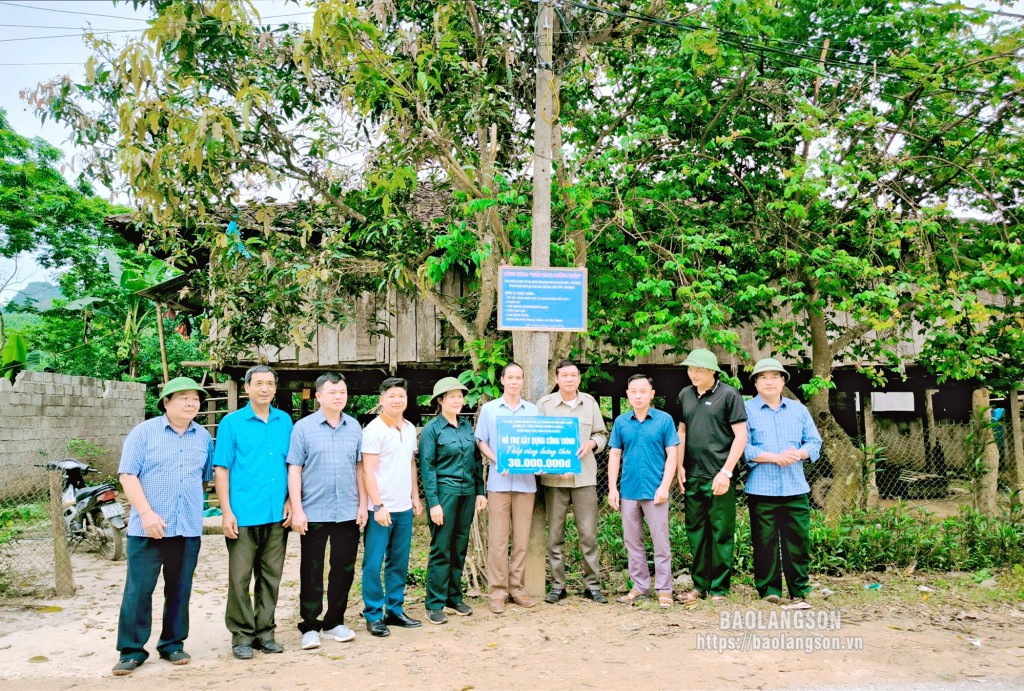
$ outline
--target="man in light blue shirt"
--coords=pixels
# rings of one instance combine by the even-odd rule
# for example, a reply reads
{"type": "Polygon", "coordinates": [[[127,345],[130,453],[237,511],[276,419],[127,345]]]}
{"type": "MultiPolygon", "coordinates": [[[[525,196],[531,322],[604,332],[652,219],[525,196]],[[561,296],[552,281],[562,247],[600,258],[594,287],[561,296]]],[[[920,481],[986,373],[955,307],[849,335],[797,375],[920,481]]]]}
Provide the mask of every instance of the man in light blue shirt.
{"type": "Polygon", "coordinates": [[[504,613],[506,600],[510,597],[518,605],[525,608],[533,607],[536,603],[525,591],[525,568],[536,489],[535,476],[497,472],[497,417],[509,415],[538,416],[539,412],[534,404],[520,398],[525,375],[522,366],[510,361],[504,368],[500,379],[503,389],[502,397],[484,404],[480,409],[475,434],[481,453],[489,462],[487,482],[489,519],[488,524],[488,576],[490,608],[494,614],[504,613]],[[510,527],[512,536],[511,558],[508,550],[510,527]]]}
{"type": "Polygon", "coordinates": [[[810,510],[808,498],[809,488],[804,475],[803,461],[816,461],[820,454],[822,440],[806,407],[797,401],[781,397],[789,375],[778,360],[769,358],[758,361],[753,371],[753,379],[758,395],[745,403],[749,434],[744,456],[751,469],[746,485],[752,537],[755,587],[762,598],[773,603],[781,602],[783,572],[790,597],[801,600],[809,591],[809,534],[810,510]]]}
{"type": "Polygon", "coordinates": [[[277,373],[268,365],[257,365],[245,372],[244,387],[250,401],[245,407],[224,417],[218,425],[214,459],[216,488],[222,514],[222,524],[228,552],[228,594],[224,621],[232,636],[232,652],[236,659],[252,659],[254,647],[266,653],[281,653],[284,649],[275,639],[275,613],[286,550],[290,511],[287,501],[287,454],[293,425],[290,416],[271,406],[277,391],[277,373]],[[255,603],[249,593],[255,575],[255,603]]]}
{"type": "Polygon", "coordinates": [[[191,659],[183,644],[189,629],[188,609],[193,578],[201,542],[204,485],[212,478],[213,447],[210,433],[193,421],[200,409],[205,392],[199,384],[186,376],[169,381],[163,388],[158,406],[165,414],[137,425],[125,439],[118,472],[122,487],[132,506],[127,533],[127,575],[119,617],[117,643],[120,659],[113,669],[115,676],[129,675],[150,656],[145,649],[152,628],[152,596],[162,570],[164,580],[163,623],[157,649],[160,657],[176,665],[188,664],[191,659]]]}

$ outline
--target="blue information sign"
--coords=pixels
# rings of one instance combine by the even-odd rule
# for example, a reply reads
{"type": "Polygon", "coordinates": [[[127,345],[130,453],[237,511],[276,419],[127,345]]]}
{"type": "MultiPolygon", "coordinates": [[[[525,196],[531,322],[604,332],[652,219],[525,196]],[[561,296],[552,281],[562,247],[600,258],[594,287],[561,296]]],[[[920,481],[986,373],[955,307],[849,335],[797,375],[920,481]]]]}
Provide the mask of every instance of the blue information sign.
{"type": "Polygon", "coordinates": [[[585,268],[538,268],[505,266],[500,268],[498,315],[498,329],[503,330],[564,331],[582,332],[587,330],[587,276],[585,268]]]}
{"type": "Polygon", "coordinates": [[[581,472],[581,463],[576,453],[580,445],[578,419],[574,417],[522,416],[498,416],[497,420],[497,468],[499,472],[508,471],[513,474],[529,474],[540,473],[557,474],[581,472]]]}

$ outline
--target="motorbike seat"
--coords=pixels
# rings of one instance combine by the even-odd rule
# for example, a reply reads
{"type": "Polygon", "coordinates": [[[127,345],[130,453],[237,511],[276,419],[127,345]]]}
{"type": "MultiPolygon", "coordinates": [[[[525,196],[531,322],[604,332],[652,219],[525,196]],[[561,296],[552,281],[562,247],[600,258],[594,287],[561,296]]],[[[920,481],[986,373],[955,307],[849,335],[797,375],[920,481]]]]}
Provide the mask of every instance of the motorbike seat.
{"type": "Polygon", "coordinates": [[[89,486],[76,490],[75,495],[76,501],[81,501],[89,497],[115,488],[109,484],[100,484],[102,485],[89,486]]]}

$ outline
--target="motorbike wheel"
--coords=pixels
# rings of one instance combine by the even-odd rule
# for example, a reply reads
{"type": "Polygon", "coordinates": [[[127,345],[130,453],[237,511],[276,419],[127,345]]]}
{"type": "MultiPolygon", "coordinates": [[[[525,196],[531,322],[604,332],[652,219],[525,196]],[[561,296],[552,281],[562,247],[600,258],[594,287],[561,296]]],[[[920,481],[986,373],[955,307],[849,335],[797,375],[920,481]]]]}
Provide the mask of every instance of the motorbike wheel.
{"type": "Polygon", "coordinates": [[[98,551],[103,557],[113,561],[124,559],[124,540],[122,532],[113,526],[99,511],[92,516],[97,534],[98,551]]]}

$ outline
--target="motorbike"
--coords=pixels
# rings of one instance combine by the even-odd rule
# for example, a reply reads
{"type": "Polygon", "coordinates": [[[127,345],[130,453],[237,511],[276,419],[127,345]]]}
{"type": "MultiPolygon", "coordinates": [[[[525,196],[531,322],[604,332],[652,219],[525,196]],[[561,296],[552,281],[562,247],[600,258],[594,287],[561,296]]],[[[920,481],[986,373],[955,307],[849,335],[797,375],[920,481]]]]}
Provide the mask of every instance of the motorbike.
{"type": "Polygon", "coordinates": [[[63,514],[67,541],[73,552],[84,543],[92,544],[104,558],[114,561],[124,558],[125,552],[123,531],[126,526],[123,507],[116,500],[117,493],[114,485],[107,483],[89,486],[85,483],[84,475],[99,471],[75,459],[49,461],[44,467],[48,470],[60,470],[63,476],[62,497],[63,514]]]}

